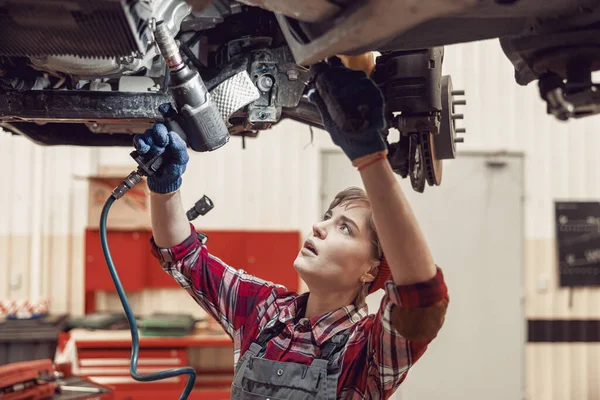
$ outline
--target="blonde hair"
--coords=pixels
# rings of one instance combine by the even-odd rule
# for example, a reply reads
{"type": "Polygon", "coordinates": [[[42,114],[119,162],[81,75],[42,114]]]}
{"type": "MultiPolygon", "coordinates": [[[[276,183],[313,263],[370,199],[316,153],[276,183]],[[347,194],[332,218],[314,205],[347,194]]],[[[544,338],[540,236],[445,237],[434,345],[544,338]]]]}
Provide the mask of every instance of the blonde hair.
{"type": "MultiPolygon", "coordinates": [[[[353,203],[362,203],[370,209],[370,202],[365,191],[361,188],[357,187],[348,187],[337,194],[330,204],[326,212],[329,213],[334,207],[347,205],[353,203]]],[[[383,254],[380,242],[378,236],[372,213],[370,211],[368,219],[368,226],[370,231],[373,251],[372,254],[375,259],[381,260],[383,254]]],[[[364,283],[354,302],[358,307],[364,304],[369,290],[370,284],[364,283]]],[[[378,267],[373,270],[374,275],[377,275],[378,267]]]]}

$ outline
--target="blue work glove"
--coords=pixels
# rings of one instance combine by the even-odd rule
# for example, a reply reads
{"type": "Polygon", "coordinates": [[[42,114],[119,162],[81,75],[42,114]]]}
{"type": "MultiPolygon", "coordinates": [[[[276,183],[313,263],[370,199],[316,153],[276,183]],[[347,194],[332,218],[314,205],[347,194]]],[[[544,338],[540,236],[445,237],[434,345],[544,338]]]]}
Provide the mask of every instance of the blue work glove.
{"type": "Polygon", "coordinates": [[[325,128],[329,133],[334,143],[339,146],[352,161],[367,155],[387,150],[387,146],[380,133],[386,128],[384,100],[381,92],[374,82],[362,71],[353,70],[346,67],[338,57],[334,57],[327,63],[321,63],[314,66],[311,71],[315,88],[310,89],[308,95],[309,101],[315,104],[321,115],[325,128]]]}
{"type": "Polygon", "coordinates": [[[186,144],[180,136],[173,132],[169,132],[166,126],[162,123],[155,123],[152,129],[148,129],[145,133],[134,135],[134,146],[138,153],[153,156],[159,154],[163,154],[163,162],[161,166],[152,176],[148,177],[147,182],[150,191],[157,193],[164,194],[170,193],[176,191],[181,186],[182,180],[182,175],[186,169],[186,167],[189,157],[186,144]]]}

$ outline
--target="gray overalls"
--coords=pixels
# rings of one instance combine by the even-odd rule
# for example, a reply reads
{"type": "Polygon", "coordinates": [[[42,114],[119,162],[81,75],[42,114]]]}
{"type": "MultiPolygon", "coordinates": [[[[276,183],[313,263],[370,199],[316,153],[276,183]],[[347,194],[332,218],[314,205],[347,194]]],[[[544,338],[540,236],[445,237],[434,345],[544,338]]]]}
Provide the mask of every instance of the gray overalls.
{"type": "Polygon", "coordinates": [[[268,342],[279,334],[286,325],[278,320],[273,326],[262,330],[255,342],[254,341],[238,362],[235,372],[231,393],[231,400],[302,400],[306,399],[329,400],[336,400],[337,386],[340,370],[338,361],[348,339],[348,333],[343,331],[330,338],[322,347],[321,354],[313,360],[311,366],[288,362],[273,361],[262,358],[268,342]]]}

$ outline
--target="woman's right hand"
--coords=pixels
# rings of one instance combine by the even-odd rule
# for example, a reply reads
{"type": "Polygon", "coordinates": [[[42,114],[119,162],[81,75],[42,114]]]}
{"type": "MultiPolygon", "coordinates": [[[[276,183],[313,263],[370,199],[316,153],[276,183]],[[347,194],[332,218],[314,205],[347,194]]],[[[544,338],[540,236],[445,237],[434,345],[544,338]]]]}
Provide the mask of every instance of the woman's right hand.
{"type": "Polygon", "coordinates": [[[163,163],[153,176],[148,177],[147,182],[150,191],[161,194],[165,194],[175,192],[180,188],[182,181],[182,175],[185,171],[189,157],[186,144],[180,136],[173,132],[169,132],[164,123],[155,123],[152,129],[148,129],[145,133],[135,135],[133,140],[135,149],[141,154],[147,154],[151,156],[159,154],[163,154],[163,163]]]}

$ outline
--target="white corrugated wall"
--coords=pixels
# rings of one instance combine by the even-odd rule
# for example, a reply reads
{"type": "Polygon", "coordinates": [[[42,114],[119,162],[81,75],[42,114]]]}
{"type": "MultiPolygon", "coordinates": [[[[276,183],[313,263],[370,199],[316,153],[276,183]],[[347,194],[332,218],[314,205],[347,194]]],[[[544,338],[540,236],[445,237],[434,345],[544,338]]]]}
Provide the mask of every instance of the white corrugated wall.
{"type": "Polygon", "coordinates": [[[86,149],[64,148],[46,148],[34,145],[26,139],[0,132],[0,300],[30,300],[51,299],[53,309],[59,312],[82,310],[83,296],[83,231],[85,227],[87,214],[87,183],[83,180],[75,179],[75,175],[88,175],[91,165],[90,151],[86,149]]]}
{"type": "MultiPolygon", "coordinates": [[[[554,200],[597,200],[600,196],[600,161],[597,155],[600,148],[600,116],[563,123],[546,114],[546,106],[539,96],[536,82],[522,88],[514,83],[512,66],[503,54],[497,40],[448,47],[444,63],[445,73],[451,73],[455,88],[465,89],[468,103],[465,114],[465,124],[467,128],[466,142],[463,148],[474,149],[523,151],[526,155],[525,186],[526,269],[525,274],[526,314],[528,318],[564,319],[573,318],[598,318],[600,314],[600,289],[583,288],[573,290],[573,300],[569,305],[569,290],[558,288],[557,269],[554,240],[554,200]]],[[[597,378],[600,368],[600,344],[526,344],[526,390],[528,399],[542,400],[575,400],[600,398],[600,384],[597,378]]],[[[517,297],[519,293],[506,293],[517,297]]]]}
{"type": "MultiPolygon", "coordinates": [[[[87,221],[87,177],[104,167],[134,168],[135,164],[129,157],[130,148],[95,148],[44,147],[35,145],[26,139],[3,132],[0,136],[0,183],[3,191],[0,202],[0,299],[13,300],[49,298],[53,312],[83,313],[83,234],[87,221]]],[[[257,140],[247,139],[243,150],[241,138],[232,138],[229,144],[217,152],[200,154],[192,152],[182,188],[185,207],[191,207],[204,193],[215,202],[215,208],[206,216],[195,221],[196,225],[208,229],[274,229],[307,231],[318,209],[319,146],[312,145],[308,127],[284,120],[275,130],[263,132],[257,140]]],[[[203,314],[184,291],[178,290],[158,290],[130,295],[135,311],[157,310],[166,311],[183,304],[197,315],[203,314]]],[[[98,308],[108,308],[119,305],[116,296],[99,296],[98,308]]]]}
{"type": "MultiPolygon", "coordinates": [[[[465,109],[466,142],[462,149],[519,150],[526,154],[526,309],[528,318],[599,318],[600,289],[574,289],[572,305],[568,302],[568,292],[557,288],[553,222],[553,203],[555,199],[597,199],[600,195],[598,150],[600,146],[599,117],[594,117],[562,124],[546,114],[535,84],[523,88],[514,83],[512,66],[503,54],[497,40],[446,47],[444,72],[451,74],[456,89],[466,89],[468,104],[465,109]]],[[[83,229],[86,223],[87,183],[74,177],[92,175],[102,166],[134,166],[127,156],[130,149],[45,148],[33,145],[23,138],[0,133],[0,298],[50,298],[54,312],[83,312],[83,229]]],[[[306,231],[319,211],[319,148],[332,146],[321,131],[315,131],[316,143],[310,146],[309,128],[290,122],[283,122],[276,129],[261,133],[257,140],[248,139],[244,151],[238,138],[219,151],[208,154],[192,154],[183,190],[186,207],[206,192],[215,202],[217,207],[196,224],[207,228],[296,229],[306,231]]],[[[527,345],[527,391],[529,399],[600,399],[600,390],[596,379],[600,363],[599,345],[527,345]]],[[[138,308],[163,308],[189,300],[179,291],[158,291],[132,297],[138,308]]],[[[115,300],[103,299],[104,307],[115,300]]]]}

